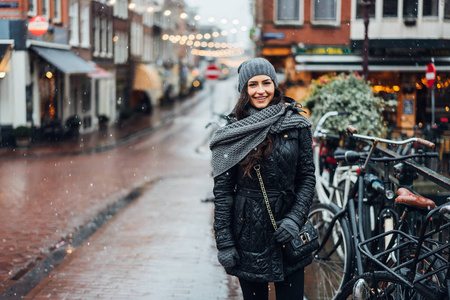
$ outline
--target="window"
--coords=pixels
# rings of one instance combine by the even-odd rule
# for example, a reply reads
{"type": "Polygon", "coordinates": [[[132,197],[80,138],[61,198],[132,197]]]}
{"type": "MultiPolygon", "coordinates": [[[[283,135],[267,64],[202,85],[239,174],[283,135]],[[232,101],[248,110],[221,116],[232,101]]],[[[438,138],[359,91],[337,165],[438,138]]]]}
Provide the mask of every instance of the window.
{"type": "Polygon", "coordinates": [[[318,24],[322,24],[339,25],[340,19],[338,13],[340,6],[340,0],[313,0],[313,5],[312,9],[313,17],[313,23],[318,24]]]}
{"type": "Polygon", "coordinates": [[[153,24],[153,12],[145,12],[143,16],[143,24],[149,27],[151,27],[153,24]]]}
{"type": "Polygon", "coordinates": [[[389,1],[384,1],[383,4],[383,17],[397,17],[398,15],[398,1],[391,0],[389,1]]]}
{"type": "Polygon", "coordinates": [[[142,46],[143,32],[143,28],[141,24],[132,21],[130,29],[131,38],[130,43],[130,53],[137,56],[142,54],[142,46]]]}
{"type": "Polygon", "coordinates": [[[418,6],[418,0],[404,0],[403,7],[403,17],[406,18],[417,18],[418,6]]]}
{"type": "Polygon", "coordinates": [[[116,1],[113,8],[113,13],[115,17],[118,17],[123,19],[127,19],[128,17],[128,1],[126,0],[116,0],[116,1]]]}
{"type": "Polygon", "coordinates": [[[450,19],[450,0],[445,0],[444,9],[444,18],[446,19],[450,19]]]}
{"type": "Polygon", "coordinates": [[[151,60],[151,50],[152,40],[151,35],[146,34],[144,35],[144,39],[143,48],[144,46],[143,55],[143,60],[147,62],[150,62],[151,60]]]}
{"type": "Polygon", "coordinates": [[[112,57],[113,49],[113,24],[112,20],[108,20],[107,23],[107,55],[108,57],[112,57]]]}
{"type": "Polygon", "coordinates": [[[439,5],[438,0],[425,0],[427,1],[423,1],[423,16],[432,16],[437,17],[438,15],[438,9],[439,5]]]}
{"type": "Polygon", "coordinates": [[[125,63],[128,59],[128,36],[126,32],[117,32],[117,39],[115,39],[114,48],[114,63],[117,64],[121,64],[125,63]]]}
{"type": "Polygon", "coordinates": [[[49,0],[43,0],[42,3],[42,15],[48,20],[50,20],[50,7],[49,0]]]}
{"type": "Polygon", "coordinates": [[[99,16],[95,16],[94,19],[94,50],[93,54],[94,56],[98,56],[100,52],[100,18],[99,16]]]}
{"type": "Polygon", "coordinates": [[[53,21],[56,23],[61,22],[61,0],[54,0],[53,2],[54,16],[53,21]]]}
{"type": "Polygon", "coordinates": [[[90,15],[89,10],[89,6],[85,4],[84,4],[82,8],[81,15],[81,23],[80,27],[81,31],[81,46],[86,48],[90,47],[90,24],[89,19],[90,15]]]}
{"type": "Polygon", "coordinates": [[[69,23],[70,37],[70,41],[69,43],[74,46],[78,46],[79,42],[79,22],[78,3],[74,2],[70,4],[69,9],[69,23]]]}
{"type": "MultiPolygon", "coordinates": [[[[359,18],[363,18],[364,16],[364,12],[366,8],[366,7],[363,3],[363,1],[357,1],[356,2],[356,6],[357,4],[356,11],[356,17],[359,18]]],[[[369,4],[369,16],[370,18],[374,18],[375,16],[375,7],[374,0],[370,6],[369,4]]],[[[365,2],[367,3],[367,1],[364,1],[365,2]]]]}
{"type": "Polygon", "coordinates": [[[28,3],[28,15],[33,16],[37,15],[37,0],[29,0],[28,3]]]}
{"type": "Polygon", "coordinates": [[[303,25],[303,0],[275,0],[276,2],[275,7],[276,5],[275,16],[275,24],[290,24],[303,25]]]}
{"type": "Polygon", "coordinates": [[[100,40],[101,44],[101,54],[102,56],[106,56],[107,50],[107,20],[106,18],[102,18],[101,21],[101,27],[100,32],[101,36],[100,40]]]}

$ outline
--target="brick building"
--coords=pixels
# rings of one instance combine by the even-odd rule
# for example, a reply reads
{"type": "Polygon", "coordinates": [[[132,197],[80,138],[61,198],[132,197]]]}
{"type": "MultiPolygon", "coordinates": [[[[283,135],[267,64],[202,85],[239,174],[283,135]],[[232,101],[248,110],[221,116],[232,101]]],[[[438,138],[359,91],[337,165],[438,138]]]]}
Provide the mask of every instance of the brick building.
{"type": "MultiPolygon", "coordinates": [[[[397,103],[397,112],[387,117],[390,126],[396,127],[411,133],[411,128],[416,125],[423,126],[432,121],[431,89],[426,86],[425,72],[428,64],[434,61],[437,73],[434,115],[436,122],[447,122],[449,115],[449,79],[450,63],[448,59],[450,52],[450,3],[433,0],[395,0],[389,1],[373,0],[370,7],[368,32],[369,42],[368,60],[369,64],[369,79],[373,84],[374,92],[387,100],[392,100],[397,103]]],[[[309,81],[327,73],[354,72],[362,72],[364,34],[365,30],[363,15],[365,11],[361,1],[323,0],[254,0],[252,4],[255,21],[253,32],[256,54],[268,58],[281,72],[285,72],[288,90],[298,99],[302,98],[306,92],[309,81]]]]}

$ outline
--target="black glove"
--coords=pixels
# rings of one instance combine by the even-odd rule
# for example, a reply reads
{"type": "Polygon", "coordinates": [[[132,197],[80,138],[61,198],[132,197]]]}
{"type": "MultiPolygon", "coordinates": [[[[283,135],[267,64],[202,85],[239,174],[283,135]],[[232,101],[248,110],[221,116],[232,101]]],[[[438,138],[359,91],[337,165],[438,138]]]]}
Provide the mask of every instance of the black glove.
{"type": "Polygon", "coordinates": [[[218,260],[220,264],[224,267],[234,267],[239,261],[239,255],[235,247],[228,247],[218,251],[218,260]]]}
{"type": "Polygon", "coordinates": [[[275,239],[280,243],[284,244],[289,242],[290,241],[294,238],[295,234],[299,232],[299,228],[297,224],[291,219],[287,218],[285,218],[280,221],[278,229],[274,234],[275,239]]]}

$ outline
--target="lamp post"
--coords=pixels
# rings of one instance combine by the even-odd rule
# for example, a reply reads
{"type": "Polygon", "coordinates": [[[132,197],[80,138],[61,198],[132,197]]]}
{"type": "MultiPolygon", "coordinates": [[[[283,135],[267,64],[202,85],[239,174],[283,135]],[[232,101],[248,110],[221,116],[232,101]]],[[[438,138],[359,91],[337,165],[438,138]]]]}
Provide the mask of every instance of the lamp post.
{"type": "Polygon", "coordinates": [[[362,75],[367,82],[369,73],[368,67],[369,45],[368,31],[369,21],[369,13],[372,2],[371,0],[362,0],[363,9],[364,31],[363,51],[362,66],[362,75]]]}

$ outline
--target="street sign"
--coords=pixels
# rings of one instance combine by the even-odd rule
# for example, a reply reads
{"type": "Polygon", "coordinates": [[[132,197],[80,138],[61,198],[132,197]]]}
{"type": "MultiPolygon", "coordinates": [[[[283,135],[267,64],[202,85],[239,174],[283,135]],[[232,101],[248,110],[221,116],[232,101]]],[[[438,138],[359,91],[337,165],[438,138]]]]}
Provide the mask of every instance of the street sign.
{"type": "Polygon", "coordinates": [[[49,24],[45,17],[38,15],[32,18],[31,18],[28,24],[28,29],[30,33],[36,36],[40,36],[46,33],[48,29],[49,25],[49,24]]]}
{"type": "Polygon", "coordinates": [[[217,80],[220,76],[221,73],[219,68],[214,64],[210,64],[206,69],[204,72],[205,77],[210,80],[217,80]]]}
{"type": "Polygon", "coordinates": [[[426,74],[427,84],[428,88],[432,87],[434,85],[436,76],[436,71],[435,67],[433,63],[429,63],[431,64],[428,64],[426,74]]]}

